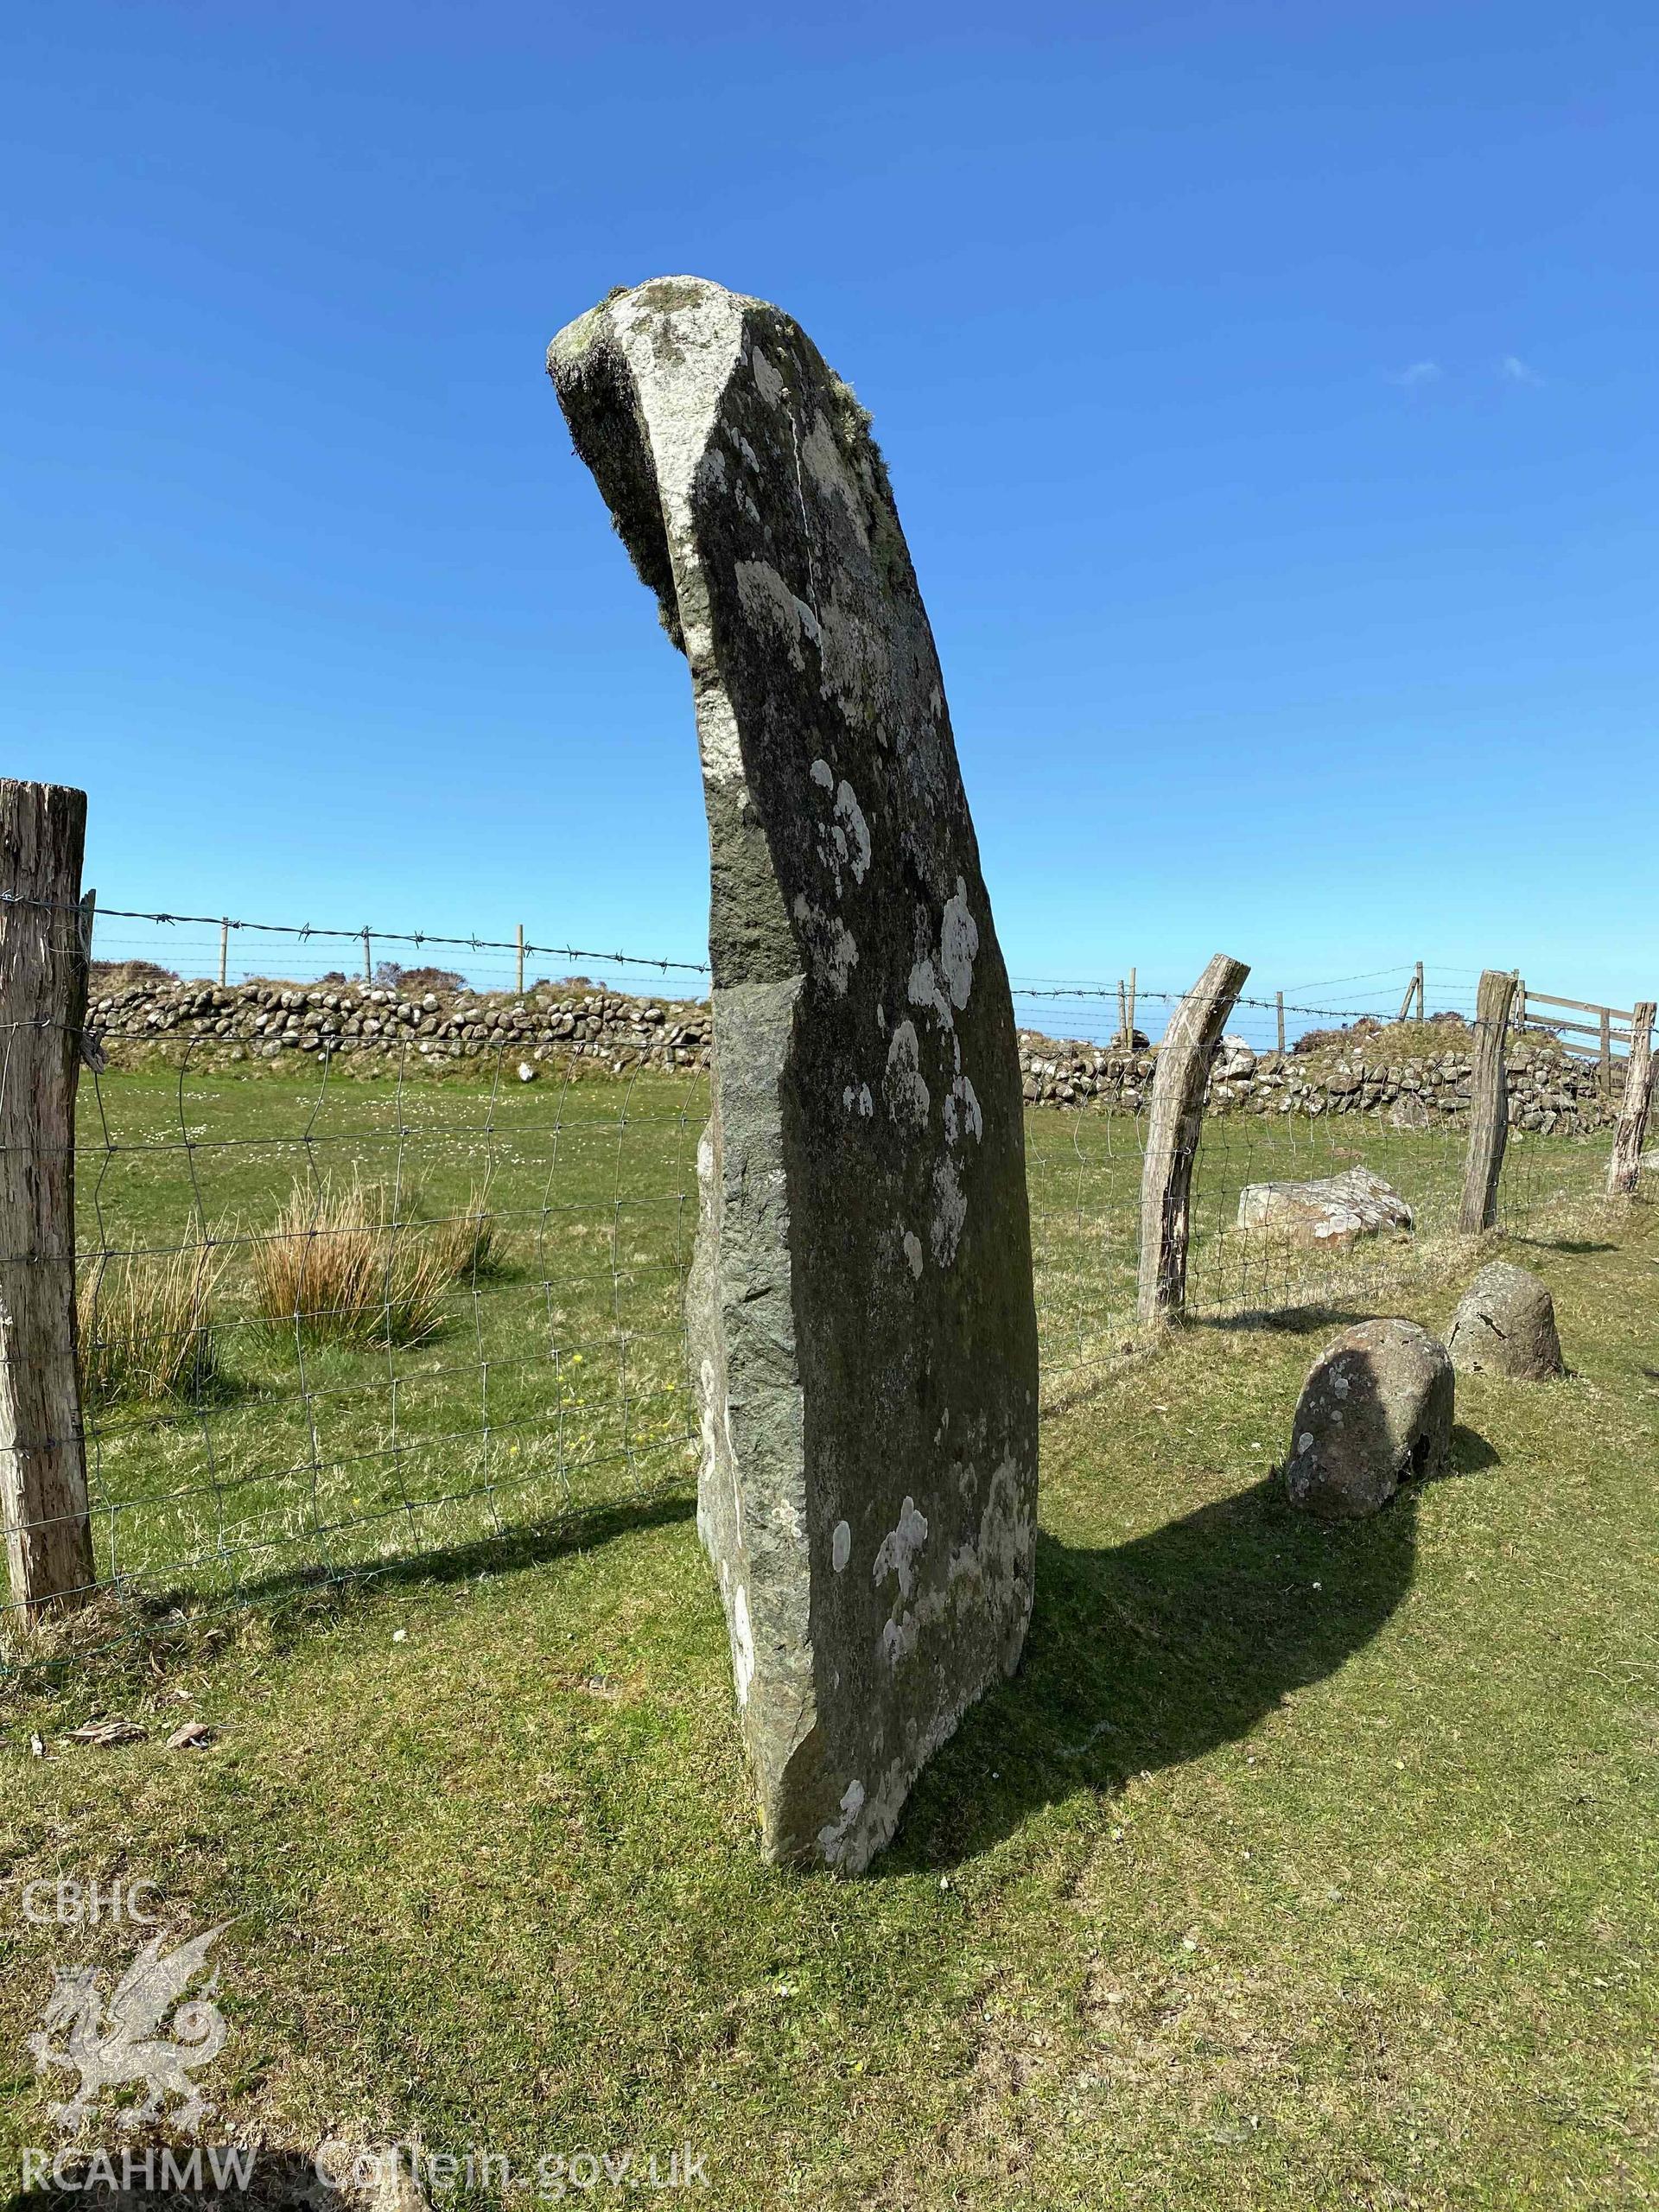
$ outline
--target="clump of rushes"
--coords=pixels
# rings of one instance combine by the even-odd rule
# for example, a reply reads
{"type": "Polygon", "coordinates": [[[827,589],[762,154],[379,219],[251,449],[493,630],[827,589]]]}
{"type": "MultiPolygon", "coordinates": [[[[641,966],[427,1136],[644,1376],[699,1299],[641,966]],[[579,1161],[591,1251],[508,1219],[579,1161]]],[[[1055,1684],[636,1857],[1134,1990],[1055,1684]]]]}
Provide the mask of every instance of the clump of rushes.
{"type": "Polygon", "coordinates": [[[269,1235],[253,1247],[251,1269],[254,1311],[271,1324],[282,1324],[315,1341],[364,1345],[421,1344],[441,1325],[443,1295],[454,1273],[419,1230],[392,1220],[385,1191],[356,1181],[345,1188],[296,1183],[269,1235]]]}
{"type": "Polygon", "coordinates": [[[488,1183],[474,1188],[456,1211],[432,1221],[422,1230],[424,1246],[451,1280],[481,1280],[499,1275],[506,1263],[505,1243],[488,1208],[488,1183]]]}
{"type": "Polygon", "coordinates": [[[78,1336],[83,1392],[90,1402],[107,1403],[122,1399],[147,1402],[199,1394],[213,1378],[218,1369],[209,1310],[226,1265],[224,1254],[206,1244],[155,1257],[140,1255],[104,1257],[81,1277],[78,1288],[78,1336]]]}

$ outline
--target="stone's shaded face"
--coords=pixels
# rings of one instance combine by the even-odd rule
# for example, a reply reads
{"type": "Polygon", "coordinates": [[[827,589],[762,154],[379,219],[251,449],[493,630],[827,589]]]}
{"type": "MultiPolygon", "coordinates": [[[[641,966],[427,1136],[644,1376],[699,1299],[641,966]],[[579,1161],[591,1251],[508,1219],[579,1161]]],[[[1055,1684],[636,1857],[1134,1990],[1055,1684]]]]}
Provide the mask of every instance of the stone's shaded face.
{"type": "Polygon", "coordinates": [[[1551,1292],[1540,1277],[1514,1262],[1497,1260],[1480,1270],[1459,1303],[1446,1342],[1453,1366],[1462,1372],[1488,1372],[1521,1380],[1548,1380],[1565,1372],[1551,1292]]]}
{"type": "Polygon", "coordinates": [[[1324,1518],[1361,1517],[1382,1510],[1406,1478],[1430,1478],[1442,1471],[1449,1453],[1455,1401],[1455,1376],[1446,1350],[1418,1325],[1401,1319],[1357,1324],[1335,1338],[1310,1370],[1294,1414],[1290,1452],[1284,1468],[1289,1502],[1324,1518]]]}
{"type": "Polygon", "coordinates": [[[671,277],[615,296],[556,339],[549,365],[575,442],[690,668],[710,839],[715,1106],[700,1161],[701,1218],[687,1313],[704,1450],[698,1516],[727,1606],[737,1695],[769,1853],[857,1870],[887,1840],[917,1770],[986,1686],[1017,1663],[1030,1611],[1035,1517],[1037,1369],[1016,1031],[931,634],[881,459],[854,397],[789,317],[702,281],[671,277]]]}

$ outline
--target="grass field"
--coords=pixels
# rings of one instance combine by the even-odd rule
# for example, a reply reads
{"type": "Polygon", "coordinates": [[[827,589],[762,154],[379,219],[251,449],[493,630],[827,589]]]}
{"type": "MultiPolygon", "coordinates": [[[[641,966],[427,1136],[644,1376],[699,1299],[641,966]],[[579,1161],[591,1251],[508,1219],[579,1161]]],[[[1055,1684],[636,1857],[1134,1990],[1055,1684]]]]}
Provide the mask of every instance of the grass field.
{"type": "Polygon", "coordinates": [[[1552,1281],[1573,1375],[1544,1388],[1461,1380],[1455,1472],[1366,1524],[1326,1531],[1288,1512],[1271,1479],[1302,1372],[1337,1322],[1330,1306],[1236,1326],[1223,1225],[1240,1179],[1344,1165],[1349,1150],[1394,1171],[1432,1233],[1324,1287],[1340,1312],[1387,1305],[1439,1327],[1477,1255],[1440,1234],[1457,1148],[1344,1120],[1269,1156],[1267,1124],[1213,1124],[1200,1160],[1198,1325],[1123,1357],[1136,1154],[1103,1118],[1033,1114],[1029,1135],[1052,1408],[1045,1424],[1038,1604],[1021,1675],[976,1709],[923,1778],[893,1847],[863,1881],[778,1873],[759,1862],[734,1728],[725,1629],[692,1529],[675,1319],[702,1099],[689,1084],[478,1090],[350,1084],[325,1103],[275,1082],[185,1090],[143,1076],[103,1086],[120,1144],[95,1195],[109,1246],[174,1240],[193,1166],[203,1219],[257,1230],[310,1166],[402,1181],[413,1221],[464,1206],[486,1172],[510,1243],[503,1276],[455,1287],[444,1332],[410,1352],[305,1352],[237,1315],[246,1246],[229,1258],[221,1379],[207,1403],[168,1418],[118,1406],[99,1446],[105,1518],[149,1588],[194,1544],[184,1593],[298,1562],[399,1554],[372,1581],[285,1591],[10,1681],[0,1764],[0,2177],[52,2132],[26,2050],[57,1964],[130,1960],[130,1930],[31,1925],[15,1908],[31,1878],[154,1878],[175,1934],[226,1925],[219,1997],[232,2037],[205,2085],[221,2107],[209,2135],[307,2146],[331,2133],[512,2158],[694,2146],[720,2206],[1227,2208],[1626,2206],[1659,2199],[1656,2122],[1656,1466],[1659,1414],[1653,1211],[1586,1206],[1599,1149],[1529,1153],[1531,1241],[1494,1241],[1552,1281]],[[92,1713],[135,1719],[149,1739],[101,1752],[65,1740],[92,1713]],[[221,1732],[204,1754],[161,1747],[187,1714],[221,1732]],[[212,1447],[213,1515],[191,1500],[212,1447]]]}
{"type": "MultiPolygon", "coordinates": [[[[213,1248],[213,1372],[203,1386],[153,1405],[122,1401],[90,1406],[99,1571],[162,1602],[194,1604],[306,1572],[327,1574],[660,1493],[686,1478],[696,1421],[684,1388],[679,1302],[696,1224],[695,1150],[707,1107],[706,1079],[695,1075],[519,1084],[510,1061],[493,1077],[407,1081],[164,1072],[107,1077],[82,1103],[78,1187],[82,1272],[98,1292],[92,1336],[129,1291],[143,1304],[155,1264],[181,1245],[213,1248]],[[356,1181],[378,1192],[414,1250],[481,1201],[499,1247],[488,1270],[452,1284],[435,1335],[410,1345],[330,1343],[255,1314],[255,1265],[291,1200],[299,1216],[356,1181]]],[[[1190,1311],[1209,1319],[1319,1302],[1363,1310],[1440,1251],[1452,1227],[1461,1169],[1460,1132],[1406,1134],[1356,1117],[1310,1122],[1300,1117],[1212,1120],[1196,1165],[1190,1311]],[[1386,1174],[1418,1211],[1415,1243],[1369,1242],[1346,1258],[1233,1231],[1239,1188],[1251,1180],[1325,1174],[1361,1160],[1386,1174]]],[[[1027,1116],[1038,1297],[1049,1402],[1077,1391],[1132,1344],[1141,1122],[1088,1109],[1027,1116]]],[[[1604,1146],[1530,1138],[1514,1146],[1503,1190],[1515,1224],[1548,1218],[1594,1186],[1604,1146]]]]}

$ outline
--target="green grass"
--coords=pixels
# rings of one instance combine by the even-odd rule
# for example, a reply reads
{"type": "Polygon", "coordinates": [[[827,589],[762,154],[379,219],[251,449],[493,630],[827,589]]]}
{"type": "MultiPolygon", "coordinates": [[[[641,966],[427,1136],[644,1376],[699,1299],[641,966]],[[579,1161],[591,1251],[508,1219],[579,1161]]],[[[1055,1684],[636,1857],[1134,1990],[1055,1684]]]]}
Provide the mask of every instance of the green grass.
{"type": "MultiPolygon", "coordinates": [[[[686,1479],[696,1425],[683,1374],[680,1296],[696,1226],[695,1154],[708,1096],[699,1075],[518,1084],[508,1062],[503,1080],[423,1082],[166,1072],[107,1076],[82,1104],[78,1192],[83,1273],[113,1289],[184,1244],[211,1243],[217,1278],[205,1387],[192,1399],[92,1406],[94,1521],[99,1569],[162,1605],[200,1604],[303,1573],[328,1575],[660,1493],[686,1479]],[[463,1271],[442,1300],[435,1333],[399,1344],[397,1328],[297,1329],[264,1318],[256,1264],[289,1207],[290,1221],[359,1183],[397,1220],[400,1252],[410,1261],[454,1236],[487,1191],[488,1266],[463,1271]]],[[[1209,1125],[1196,1170],[1190,1310],[1204,1318],[1317,1302],[1364,1310],[1443,1248],[1462,1174],[1459,1132],[1400,1133],[1372,1120],[1218,1118],[1209,1125]],[[1239,1189],[1249,1180],[1324,1174],[1362,1160],[1389,1176],[1419,1211],[1415,1246],[1370,1243],[1346,1258],[1232,1232],[1239,1189]]],[[[1027,1116],[1038,1300],[1049,1402],[1087,1386],[1132,1341],[1141,1123],[1124,1115],[1042,1110],[1027,1116]]],[[[1531,1138],[1513,1146],[1503,1192],[1516,1220],[1543,1219],[1594,1185],[1605,1147],[1531,1138]]]]}
{"type": "MultiPolygon", "coordinates": [[[[671,1439],[636,1482],[612,1368],[588,1401],[544,1396],[574,1344],[615,1343],[617,1315],[672,1331],[671,1278],[690,1215],[632,1199],[689,1191],[701,1099],[597,1085],[512,1094],[481,1139],[475,1093],[423,1091],[419,1176],[429,1207],[463,1202],[489,1162],[518,1256],[499,1282],[456,1290],[448,1352],[510,1345],[533,1316],[539,1357],[513,1384],[539,1438],[552,1410],[596,1440],[586,1470],[549,1468],[546,1522],[493,1544],[474,1505],[393,1522],[404,1557],[371,1581],[266,1599],[12,1682],[1,1758],[0,2171],[50,2131],[22,2044],[59,1962],[130,1960],[130,1934],[30,1926],[10,1906],[32,1876],[153,1877],[178,1933],[228,1923],[220,1995],[233,2038],[205,2083],[223,2108],[213,2132],[306,2145],[334,2131],[512,2156],[692,2145],[708,2158],[707,2202],[728,2207],[1433,2208],[1645,2205],[1659,2193],[1654,2121],[1659,1719],[1654,1644],[1659,1382],[1653,1214],[1646,1204],[1503,1245],[1554,1286],[1573,1377],[1543,1388],[1460,1379],[1455,1471],[1368,1523],[1326,1530],[1289,1513],[1271,1479],[1302,1373],[1334,1324],[1313,1313],[1245,1328],[1205,1320],[1130,1360],[1114,1338],[1134,1161],[1103,1165],[1106,1123],[1035,1114],[1031,1142],[1051,1363],[1094,1253],[1078,1389],[1045,1420],[1038,1603],[1022,1673],[976,1710],[923,1777],[893,1848],[865,1880],[780,1873],[760,1862],[733,1723],[727,1641],[671,1439]],[[150,1739],[102,1753],[63,1740],[92,1711],[137,1718],[150,1739]],[[223,1732],[207,1754],[165,1752],[166,1727],[194,1713],[223,1732]],[[563,1243],[543,1220],[553,1122],[569,1230],[563,1243]]],[[[1321,1172],[1357,1146],[1422,1205],[1455,1186],[1455,1147],[1340,1122],[1271,1172],[1321,1172]]],[[[231,1327],[212,1425],[245,1455],[282,1419],[283,1356],[231,1327]]],[[[253,1223],[290,1184],[292,1152],[213,1160],[205,1217],[253,1223]]],[[[1391,1306],[1440,1328],[1476,1254],[1433,1241],[1381,1288],[1391,1306]]],[[[335,1173],[383,1175],[393,1096],[365,1084],[343,1100],[335,1173]]],[[[326,1368],[342,1394],[329,1438],[381,1433],[387,1353],[326,1368]]],[[[1269,1131],[1207,1146],[1199,1228],[1213,1237],[1269,1131]]],[[[179,1171],[143,1154],[123,1166],[132,1230],[175,1220],[179,1171]]],[[[167,1126],[165,1090],[134,1077],[115,1094],[136,1135],[167,1126]]],[[[185,1115],[219,1133],[249,1108],[229,1080],[185,1115]]],[[[1548,1194],[1590,1181],[1599,1152],[1544,1157],[1548,1194]]],[[[133,1485],[156,1481],[137,1440],[175,1433],[134,1409],[133,1485]]]]}

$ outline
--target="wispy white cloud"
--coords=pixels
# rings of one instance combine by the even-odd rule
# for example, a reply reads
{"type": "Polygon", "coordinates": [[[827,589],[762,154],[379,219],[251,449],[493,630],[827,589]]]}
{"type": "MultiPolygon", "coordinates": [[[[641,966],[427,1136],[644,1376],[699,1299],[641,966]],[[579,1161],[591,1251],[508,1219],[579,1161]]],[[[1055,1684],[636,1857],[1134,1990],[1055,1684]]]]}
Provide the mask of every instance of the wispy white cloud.
{"type": "Polygon", "coordinates": [[[1408,390],[1420,388],[1441,381],[1444,373],[1439,363],[1432,359],[1423,359],[1413,363],[1400,371],[1391,373],[1389,380],[1398,386],[1408,390]]]}
{"type": "Polygon", "coordinates": [[[1545,379],[1522,359],[1514,353],[1503,356],[1499,366],[1499,373],[1504,381],[1527,386],[1541,386],[1545,379]]]}

